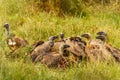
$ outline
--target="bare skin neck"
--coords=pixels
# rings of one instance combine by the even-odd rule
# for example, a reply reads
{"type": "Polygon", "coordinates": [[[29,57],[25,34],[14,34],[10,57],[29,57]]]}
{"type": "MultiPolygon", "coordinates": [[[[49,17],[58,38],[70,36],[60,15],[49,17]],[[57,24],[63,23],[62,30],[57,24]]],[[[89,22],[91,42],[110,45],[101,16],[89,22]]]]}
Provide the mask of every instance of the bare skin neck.
{"type": "Polygon", "coordinates": [[[59,52],[62,56],[64,54],[64,50],[62,46],[59,48],[59,52]]]}
{"type": "Polygon", "coordinates": [[[6,28],[6,36],[9,37],[9,32],[10,32],[9,28],[6,28]]]}
{"type": "Polygon", "coordinates": [[[54,41],[53,40],[49,40],[49,45],[52,47],[54,45],[54,41]]]}

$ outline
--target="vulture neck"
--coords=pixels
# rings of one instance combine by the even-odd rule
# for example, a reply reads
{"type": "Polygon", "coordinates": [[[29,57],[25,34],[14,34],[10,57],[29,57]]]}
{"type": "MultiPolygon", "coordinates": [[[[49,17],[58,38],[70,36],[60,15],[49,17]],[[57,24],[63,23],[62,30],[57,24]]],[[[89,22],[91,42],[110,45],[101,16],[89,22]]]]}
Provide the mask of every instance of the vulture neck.
{"type": "Polygon", "coordinates": [[[54,45],[54,41],[53,40],[49,40],[49,44],[52,48],[54,45]]]}
{"type": "Polygon", "coordinates": [[[92,40],[91,38],[90,38],[86,40],[87,44],[87,46],[90,46],[90,44],[92,40]]]}
{"type": "Polygon", "coordinates": [[[61,45],[59,48],[59,52],[61,56],[62,55],[64,54],[64,49],[61,45]]]}
{"type": "Polygon", "coordinates": [[[6,36],[9,37],[10,33],[10,32],[9,28],[6,28],[6,36]]]}

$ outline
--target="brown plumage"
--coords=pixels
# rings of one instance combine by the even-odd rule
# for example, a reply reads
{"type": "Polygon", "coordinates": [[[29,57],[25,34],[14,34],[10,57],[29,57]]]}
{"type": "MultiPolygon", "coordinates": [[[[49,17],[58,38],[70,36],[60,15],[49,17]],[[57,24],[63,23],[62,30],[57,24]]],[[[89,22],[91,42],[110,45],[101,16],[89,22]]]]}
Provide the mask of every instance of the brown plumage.
{"type": "Polygon", "coordinates": [[[51,52],[51,50],[54,45],[54,40],[58,37],[56,36],[51,36],[49,39],[49,41],[45,42],[38,46],[31,52],[30,57],[31,55],[32,62],[36,62],[35,63],[41,60],[44,55],[46,55],[50,50],[51,52]],[[39,58],[39,60],[35,58],[39,57],[38,56],[42,58],[39,58]]]}
{"type": "Polygon", "coordinates": [[[82,50],[79,50],[85,46],[83,45],[85,45],[87,44],[83,41],[82,41],[80,37],[72,37],[64,39],[64,35],[62,32],[60,35],[60,41],[55,42],[54,46],[52,50],[55,51],[59,51],[59,47],[60,45],[65,43],[70,45],[71,47],[66,51],[66,56],[70,56],[68,54],[67,55],[68,51],[73,53],[74,54],[78,56],[81,56],[82,52],[82,50]]]}
{"type": "Polygon", "coordinates": [[[31,46],[34,46],[35,49],[36,47],[43,44],[45,42],[41,40],[40,40],[36,42],[31,46]]]}
{"type": "Polygon", "coordinates": [[[85,50],[86,42],[81,39],[83,38],[79,37],[71,37],[66,39],[66,44],[69,44],[71,47],[67,49],[70,53],[73,53],[69,56],[71,61],[73,64],[76,64],[84,60],[86,60],[87,57],[86,56],[85,50]]]}
{"type": "Polygon", "coordinates": [[[81,41],[80,37],[71,37],[66,40],[66,44],[69,44],[71,47],[68,49],[66,49],[75,55],[78,56],[84,55],[84,50],[85,44],[81,41]]]}
{"type": "Polygon", "coordinates": [[[29,53],[30,55],[34,50],[35,48],[43,44],[45,42],[41,40],[40,40],[36,42],[35,41],[32,45],[32,48],[29,53]]]}
{"type": "Polygon", "coordinates": [[[9,33],[10,29],[9,25],[10,24],[6,23],[5,22],[4,27],[6,30],[7,40],[6,41],[9,48],[13,51],[17,50],[19,48],[27,45],[29,43],[27,41],[21,38],[16,37],[15,34],[11,34],[9,33]]]}
{"type": "Polygon", "coordinates": [[[107,34],[106,32],[102,31],[98,32],[97,31],[97,35],[100,35],[97,37],[95,37],[103,41],[105,45],[104,46],[107,51],[107,53],[108,51],[110,55],[111,54],[114,58],[116,61],[120,62],[120,49],[117,48],[112,46],[111,44],[105,43],[106,42],[107,34]]]}
{"type": "Polygon", "coordinates": [[[80,36],[83,38],[84,38],[84,40],[86,43],[84,51],[86,59],[89,61],[91,61],[90,48],[91,36],[91,34],[89,33],[85,33],[80,36]]]}
{"type": "MultiPolygon", "coordinates": [[[[86,44],[85,40],[84,42],[80,37],[71,37],[64,39],[63,37],[59,43],[58,41],[56,45],[58,46],[58,45],[66,43],[67,44],[71,46],[71,47],[66,50],[64,54],[64,56],[68,57],[71,61],[73,64],[78,62],[81,61],[79,60],[83,58],[80,58],[84,56],[84,48],[86,44]],[[68,54],[68,53],[72,53],[73,54],[68,54]],[[63,42],[63,40],[64,40],[64,41],[63,42]],[[71,57],[72,57],[72,58],[71,59],[71,57]]],[[[56,46],[55,45],[55,47],[56,47],[56,46]]]]}
{"type": "Polygon", "coordinates": [[[113,45],[107,44],[106,43],[105,48],[106,48],[109,53],[110,51],[110,53],[114,58],[117,62],[120,62],[120,49],[117,48],[112,46],[113,45]]]}
{"type": "Polygon", "coordinates": [[[60,35],[60,40],[55,42],[53,47],[51,51],[58,53],[59,53],[59,47],[63,44],[65,43],[64,34],[62,32],[60,35]]]}
{"type": "MultiPolygon", "coordinates": [[[[94,52],[96,51],[94,50],[96,45],[96,41],[93,41],[91,37],[91,34],[87,33],[85,33],[81,35],[81,37],[87,39],[85,40],[87,44],[85,47],[85,53],[88,59],[91,60],[92,58],[91,59],[91,55],[92,53],[95,57],[96,55],[94,52]],[[93,43],[94,43],[94,44],[93,45],[93,43]]],[[[96,46],[96,48],[97,48],[97,47],[96,46]]]]}
{"type": "Polygon", "coordinates": [[[95,40],[91,40],[87,42],[90,42],[86,44],[88,45],[85,47],[85,51],[88,56],[89,60],[91,61],[94,60],[92,61],[96,60],[105,61],[103,60],[108,60],[113,56],[110,55],[108,51],[107,52],[105,47],[106,41],[106,36],[102,35],[98,35],[95,40]]]}
{"type": "Polygon", "coordinates": [[[67,65],[65,63],[64,55],[63,57],[64,51],[64,50],[70,47],[70,46],[66,44],[62,44],[59,48],[59,53],[52,52],[48,52],[50,53],[44,56],[43,55],[43,60],[42,58],[41,63],[47,65],[49,67],[64,67],[62,66],[66,67],[63,65],[67,65]]]}

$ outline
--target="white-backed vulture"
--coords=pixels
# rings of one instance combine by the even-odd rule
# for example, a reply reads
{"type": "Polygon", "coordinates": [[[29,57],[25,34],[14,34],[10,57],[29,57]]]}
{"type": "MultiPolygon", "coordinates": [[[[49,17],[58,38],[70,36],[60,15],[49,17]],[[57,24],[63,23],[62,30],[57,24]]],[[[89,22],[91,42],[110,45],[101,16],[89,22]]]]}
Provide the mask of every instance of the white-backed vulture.
{"type": "Polygon", "coordinates": [[[48,52],[50,53],[44,56],[43,55],[43,60],[42,58],[41,63],[47,65],[49,67],[63,67],[63,65],[67,65],[65,63],[61,64],[64,60],[64,55],[63,57],[65,49],[69,48],[70,46],[66,44],[62,44],[59,48],[59,53],[52,52],[48,52]]]}
{"type": "MultiPolygon", "coordinates": [[[[50,50],[51,52],[51,50],[54,45],[54,40],[58,37],[56,36],[51,36],[49,39],[49,41],[45,42],[38,46],[32,51],[30,55],[33,63],[37,57],[40,56],[41,56],[42,59],[43,55],[46,55],[50,50]]],[[[39,59],[41,60],[40,57],[39,59]]],[[[36,61],[37,63],[37,60],[36,61]]]]}
{"type": "Polygon", "coordinates": [[[10,34],[10,28],[8,23],[6,23],[5,22],[4,27],[6,30],[7,40],[6,41],[9,48],[13,51],[17,50],[19,48],[27,45],[28,44],[27,40],[25,40],[21,38],[16,37],[15,34],[10,34]]]}
{"type": "Polygon", "coordinates": [[[79,57],[80,56],[84,55],[84,51],[85,43],[82,42],[80,37],[71,37],[67,39],[66,38],[66,42],[65,40],[66,44],[69,44],[71,47],[67,49],[69,51],[75,55],[79,57]]]}
{"type": "Polygon", "coordinates": [[[106,43],[105,47],[108,51],[108,52],[112,53],[111,54],[117,62],[120,62],[120,49],[117,48],[112,46],[113,45],[107,44],[106,43]]]}
{"type": "Polygon", "coordinates": [[[91,39],[91,35],[87,34],[85,34],[81,36],[87,38],[88,42],[87,40],[87,44],[85,48],[85,52],[88,57],[89,60],[105,60],[109,57],[111,57],[111,55],[107,52],[106,51],[105,46],[106,36],[102,35],[98,35],[95,40],[93,40],[91,39]]]}
{"type": "Polygon", "coordinates": [[[55,42],[53,48],[52,49],[53,53],[55,51],[57,53],[59,53],[59,48],[61,45],[65,43],[64,34],[62,33],[60,33],[60,40],[55,42]]]}

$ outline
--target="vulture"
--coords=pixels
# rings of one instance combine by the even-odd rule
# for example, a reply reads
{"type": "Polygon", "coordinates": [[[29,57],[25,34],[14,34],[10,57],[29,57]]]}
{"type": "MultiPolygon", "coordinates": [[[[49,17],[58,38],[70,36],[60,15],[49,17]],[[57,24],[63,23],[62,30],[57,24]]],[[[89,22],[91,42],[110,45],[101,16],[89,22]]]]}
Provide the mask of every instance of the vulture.
{"type": "Polygon", "coordinates": [[[59,49],[60,45],[65,43],[64,34],[62,33],[60,33],[60,40],[55,42],[53,47],[51,51],[53,51],[54,53],[54,51],[58,53],[59,53],[59,49]]]}
{"type": "Polygon", "coordinates": [[[65,40],[66,44],[70,45],[70,48],[67,49],[68,51],[79,57],[83,55],[84,55],[84,48],[86,44],[86,43],[83,42],[80,37],[71,37],[67,39],[66,38],[66,42],[65,40]]]}
{"type": "Polygon", "coordinates": [[[35,49],[37,46],[44,44],[43,43],[45,42],[41,40],[40,40],[36,42],[32,45],[35,49]]]}
{"type": "Polygon", "coordinates": [[[63,33],[60,33],[60,41],[61,41],[65,42],[64,35],[63,33]]]}
{"type": "Polygon", "coordinates": [[[57,36],[51,36],[49,39],[49,41],[42,43],[44,42],[40,42],[43,44],[36,46],[38,47],[34,47],[36,48],[31,52],[30,57],[31,55],[32,62],[36,62],[35,63],[42,59],[43,55],[46,55],[50,50],[51,52],[51,50],[54,45],[54,40],[57,39],[57,36]],[[42,57],[37,59],[38,55],[40,57],[42,57]]]}
{"type": "Polygon", "coordinates": [[[41,40],[40,40],[36,42],[35,41],[32,45],[32,48],[30,52],[28,53],[31,53],[34,49],[40,45],[41,45],[45,42],[41,40]]]}
{"type": "MultiPolygon", "coordinates": [[[[41,61],[41,63],[47,65],[48,67],[63,67],[63,65],[67,65],[65,63],[62,63],[62,62],[65,62],[65,59],[63,55],[64,55],[64,52],[67,48],[69,48],[70,46],[66,44],[63,44],[59,47],[59,53],[55,53],[55,52],[48,52],[48,54],[43,56],[43,59],[41,61]]],[[[65,67],[65,66],[64,66],[65,67]]]]}
{"type": "Polygon", "coordinates": [[[26,46],[28,44],[27,40],[25,40],[21,38],[16,37],[15,34],[10,34],[10,28],[8,23],[6,23],[5,22],[4,27],[6,30],[7,39],[6,40],[8,46],[13,52],[19,48],[22,47],[26,46]]]}
{"type": "Polygon", "coordinates": [[[91,41],[92,40],[91,35],[90,33],[85,33],[81,35],[82,40],[84,38],[85,43],[86,41],[86,46],[89,46],[91,41]]]}
{"type": "Polygon", "coordinates": [[[111,56],[108,51],[107,52],[105,47],[106,39],[106,35],[105,37],[106,33],[105,36],[101,31],[101,33],[98,34],[98,32],[96,38],[97,39],[93,40],[91,39],[91,35],[89,34],[84,34],[81,36],[85,38],[89,41],[87,41],[87,46],[85,48],[85,52],[87,56],[90,61],[96,60],[100,60],[103,61],[107,59],[109,58],[107,57],[111,58],[111,56]],[[101,34],[103,35],[100,35],[101,34]]]}
{"type": "Polygon", "coordinates": [[[64,53],[64,56],[69,56],[69,54],[67,54],[69,52],[70,52],[77,56],[81,56],[83,53],[84,46],[87,44],[83,41],[82,41],[80,37],[74,37],[66,38],[65,40],[64,35],[62,32],[60,35],[60,41],[55,42],[55,43],[52,50],[55,51],[59,51],[59,49],[60,45],[65,43],[71,46],[71,47],[66,50],[66,54],[66,55],[64,53]]]}
{"type": "MultiPolygon", "coordinates": [[[[113,45],[107,43],[104,45],[106,50],[107,50],[108,53],[112,55],[112,58],[113,56],[115,60],[119,62],[120,62],[120,49],[117,48],[112,46],[113,45]]],[[[107,37],[107,33],[103,31],[99,31],[101,32],[97,32],[97,36],[98,35],[100,36],[96,37],[100,39],[105,43],[107,37]]]]}
{"type": "Polygon", "coordinates": [[[81,39],[82,37],[86,43],[84,51],[85,53],[85,55],[88,61],[92,61],[90,60],[92,59],[90,53],[91,55],[90,50],[90,46],[91,38],[91,34],[89,33],[85,33],[81,35],[81,39]]]}
{"type": "Polygon", "coordinates": [[[84,54],[85,49],[84,51],[86,43],[79,37],[70,37],[66,39],[65,42],[66,44],[70,45],[70,48],[67,48],[67,52],[68,50],[70,54],[71,53],[69,56],[71,62],[74,64],[81,62],[85,57],[85,52],[84,54]]]}
{"type": "MultiPolygon", "coordinates": [[[[105,47],[107,51],[108,52],[112,55],[117,62],[120,62],[120,49],[117,48],[112,46],[111,44],[105,44],[105,47]]],[[[99,31],[101,32],[97,32],[97,36],[98,35],[100,36],[96,37],[104,41],[105,42],[107,35],[107,33],[103,31],[99,31]]]]}
{"type": "Polygon", "coordinates": [[[98,39],[102,40],[105,45],[107,38],[107,33],[103,31],[98,32],[96,33],[97,35],[96,39],[98,39]]]}
{"type": "Polygon", "coordinates": [[[107,44],[106,43],[105,49],[106,47],[107,51],[111,53],[111,54],[117,62],[120,62],[120,49],[117,48],[112,46],[113,45],[107,44]]]}

